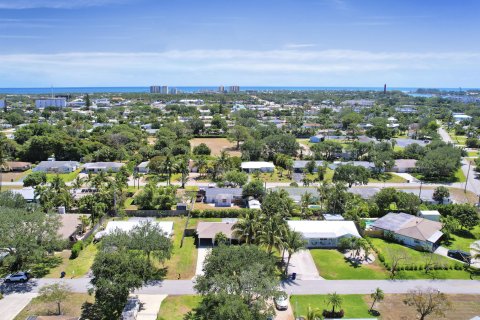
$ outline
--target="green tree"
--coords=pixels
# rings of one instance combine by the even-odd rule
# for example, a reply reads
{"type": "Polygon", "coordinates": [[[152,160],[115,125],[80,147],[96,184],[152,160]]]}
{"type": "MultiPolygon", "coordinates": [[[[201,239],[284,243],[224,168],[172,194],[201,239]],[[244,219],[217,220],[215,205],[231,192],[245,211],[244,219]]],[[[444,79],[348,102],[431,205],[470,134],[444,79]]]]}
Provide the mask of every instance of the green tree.
{"type": "Polygon", "coordinates": [[[315,144],[312,148],[313,153],[314,152],[316,160],[317,159],[331,161],[335,160],[338,156],[338,154],[342,152],[342,146],[339,142],[332,140],[328,140],[315,144]]]}
{"type": "Polygon", "coordinates": [[[370,295],[373,300],[372,304],[369,311],[371,313],[373,309],[376,302],[378,301],[382,301],[384,298],[384,293],[380,288],[376,288],[376,290],[370,295]]]}
{"type": "Polygon", "coordinates": [[[301,316],[307,320],[321,320],[323,319],[321,310],[318,308],[311,308],[310,304],[307,309],[307,313],[305,316],[301,316]]]}
{"type": "Polygon", "coordinates": [[[39,301],[46,303],[55,303],[57,306],[57,315],[61,315],[62,313],[61,305],[72,293],[71,287],[64,283],[58,282],[50,285],[46,285],[40,288],[38,297],[39,301]]]}
{"type": "Polygon", "coordinates": [[[340,181],[344,182],[348,184],[349,188],[356,184],[361,184],[366,185],[370,176],[369,170],[361,166],[357,166],[348,164],[342,165],[336,168],[333,178],[333,181],[340,181]]]}
{"type": "Polygon", "coordinates": [[[248,180],[248,176],[245,172],[235,171],[227,171],[223,178],[224,182],[225,182],[229,183],[235,187],[241,187],[246,184],[248,180]]]}
{"type": "Polygon", "coordinates": [[[454,207],[453,211],[453,215],[458,221],[461,227],[468,230],[472,229],[480,223],[480,218],[478,212],[476,208],[469,204],[459,204],[454,207]]]}
{"type": "Polygon", "coordinates": [[[450,197],[450,193],[448,188],[444,186],[440,186],[436,188],[435,189],[433,195],[433,199],[438,202],[438,203],[443,204],[444,200],[449,198],[450,197]]]}
{"type": "Polygon", "coordinates": [[[236,142],[236,149],[238,150],[240,147],[240,142],[246,141],[249,136],[249,132],[248,128],[244,127],[245,126],[235,125],[228,133],[228,140],[236,142]]]}
{"type": "Polygon", "coordinates": [[[193,154],[196,155],[204,155],[208,156],[211,154],[211,150],[205,143],[201,143],[193,148],[193,154]]]}
{"type": "Polygon", "coordinates": [[[250,197],[250,196],[260,200],[264,197],[265,193],[265,189],[262,181],[258,180],[253,180],[243,186],[242,195],[245,198],[250,197]]]}
{"type": "Polygon", "coordinates": [[[155,182],[149,182],[144,189],[137,194],[134,199],[139,208],[143,210],[170,210],[172,206],[176,203],[176,188],[172,186],[163,187],[161,186],[157,186],[155,182]]]}
{"type": "Polygon", "coordinates": [[[257,235],[259,231],[261,226],[259,220],[259,216],[256,210],[248,210],[233,226],[233,235],[241,241],[245,241],[247,245],[248,244],[252,244],[257,235]]]}
{"type": "Polygon", "coordinates": [[[284,274],[288,276],[288,270],[290,263],[292,255],[304,249],[305,249],[306,243],[301,234],[298,232],[288,229],[285,234],[285,237],[282,245],[284,249],[288,252],[288,258],[285,267],[284,274]]]}
{"type": "Polygon", "coordinates": [[[342,297],[335,292],[336,293],[330,294],[328,294],[326,299],[327,305],[331,305],[332,307],[332,312],[331,310],[332,316],[335,312],[336,307],[337,309],[341,308],[343,301],[342,297]]]}
{"type": "Polygon", "coordinates": [[[25,177],[23,181],[23,186],[26,187],[35,187],[39,185],[45,184],[47,181],[47,177],[45,172],[41,172],[37,171],[30,174],[25,177]]]}

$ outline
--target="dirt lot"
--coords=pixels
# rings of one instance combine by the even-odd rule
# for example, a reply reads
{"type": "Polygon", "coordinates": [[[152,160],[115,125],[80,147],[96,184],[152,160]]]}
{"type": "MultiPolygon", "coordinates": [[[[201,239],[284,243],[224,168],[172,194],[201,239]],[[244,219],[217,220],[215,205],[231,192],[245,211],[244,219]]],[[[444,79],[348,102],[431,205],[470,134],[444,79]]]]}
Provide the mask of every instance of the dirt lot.
{"type": "Polygon", "coordinates": [[[6,182],[16,181],[23,177],[26,174],[23,172],[3,172],[1,176],[1,181],[6,182]]]}
{"type": "Polygon", "coordinates": [[[211,150],[213,156],[218,156],[222,150],[227,150],[231,156],[239,156],[242,154],[235,149],[236,143],[228,141],[228,139],[224,138],[195,138],[190,140],[192,148],[204,142],[211,150]]]}
{"type": "Polygon", "coordinates": [[[147,139],[149,145],[154,145],[157,139],[155,138],[157,137],[151,137],[150,135],[147,139]]]}
{"type": "MultiPolygon", "coordinates": [[[[386,294],[385,299],[381,302],[376,304],[374,309],[378,310],[380,313],[379,319],[386,320],[404,320],[417,319],[415,310],[411,307],[405,305],[403,302],[405,295],[390,294],[386,294]]],[[[480,295],[448,295],[448,298],[451,302],[453,306],[453,310],[449,311],[444,319],[467,320],[472,318],[480,314],[480,295]]],[[[366,303],[370,306],[372,301],[369,296],[365,296],[366,303]]],[[[436,316],[430,316],[426,319],[436,319],[436,316]]]]}

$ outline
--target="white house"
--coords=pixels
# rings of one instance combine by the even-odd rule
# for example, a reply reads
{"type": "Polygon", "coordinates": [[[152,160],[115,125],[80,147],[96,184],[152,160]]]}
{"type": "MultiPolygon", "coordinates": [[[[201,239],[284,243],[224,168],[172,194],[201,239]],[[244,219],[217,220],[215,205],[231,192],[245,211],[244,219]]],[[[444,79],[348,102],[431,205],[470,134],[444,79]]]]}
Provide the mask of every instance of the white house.
{"type": "Polygon", "coordinates": [[[454,113],[453,116],[455,122],[468,121],[472,119],[472,117],[468,115],[461,113],[454,113]]]}
{"type": "Polygon", "coordinates": [[[440,222],[428,220],[404,213],[389,213],[386,215],[378,219],[371,225],[371,229],[382,231],[384,236],[392,236],[397,241],[407,246],[424,250],[434,251],[438,247],[438,243],[443,234],[441,231],[442,225],[440,222]]]}
{"type": "Polygon", "coordinates": [[[242,162],[241,165],[242,171],[244,171],[250,173],[257,171],[264,172],[273,172],[275,167],[273,163],[271,162],[256,161],[252,161],[250,162],[242,162]]]}
{"type": "Polygon", "coordinates": [[[93,163],[85,163],[82,168],[84,168],[81,170],[86,173],[90,173],[109,172],[119,172],[121,168],[125,165],[124,163],[112,162],[95,162],[93,163]]]}
{"type": "Polygon", "coordinates": [[[214,203],[216,207],[230,207],[234,201],[242,199],[242,188],[207,188],[205,191],[205,203],[214,203]]]}
{"type": "Polygon", "coordinates": [[[139,173],[143,173],[147,174],[149,171],[149,166],[148,168],[149,162],[150,161],[145,161],[141,163],[136,167],[136,168],[139,173]]]}
{"type": "Polygon", "coordinates": [[[292,220],[287,222],[291,230],[301,233],[303,237],[307,242],[306,247],[309,248],[336,248],[340,239],[354,237],[360,238],[361,237],[353,221],[320,221],[302,220],[294,221],[292,220]]]}

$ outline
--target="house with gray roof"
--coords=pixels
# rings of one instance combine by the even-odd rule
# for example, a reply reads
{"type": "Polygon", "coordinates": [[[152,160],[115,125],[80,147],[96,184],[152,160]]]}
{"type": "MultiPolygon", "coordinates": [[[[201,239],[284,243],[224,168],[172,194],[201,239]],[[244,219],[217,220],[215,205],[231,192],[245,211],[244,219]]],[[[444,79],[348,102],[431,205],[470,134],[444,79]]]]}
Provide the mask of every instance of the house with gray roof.
{"type": "Polygon", "coordinates": [[[149,171],[149,166],[148,168],[149,162],[150,161],[145,161],[141,163],[136,167],[137,172],[147,174],[149,171]]]}
{"type": "Polygon", "coordinates": [[[121,168],[125,165],[124,163],[114,162],[94,162],[90,163],[85,163],[82,167],[82,171],[85,173],[90,173],[109,172],[119,172],[121,168]]]}
{"type": "Polygon", "coordinates": [[[276,187],[269,189],[273,191],[278,191],[283,190],[287,192],[289,196],[295,203],[300,203],[301,199],[304,194],[308,193],[312,194],[313,198],[319,198],[319,194],[317,188],[311,187],[276,187]]]}
{"type": "Polygon", "coordinates": [[[435,251],[439,244],[439,241],[443,235],[441,231],[442,225],[440,222],[430,220],[403,213],[389,213],[383,217],[378,219],[371,225],[371,230],[383,231],[383,237],[392,237],[397,241],[402,244],[413,248],[422,250],[435,251]]]}
{"type": "Polygon", "coordinates": [[[354,161],[344,162],[336,161],[336,162],[329,164],[328,167],[333,170],[335,170],[337,167],[348,164],[350,165],[357,166],[361,166],[367,169],[373,170],[375,168],[375,164],[373,162],[365,161],[354,161]]]}
{"type": "Polygon", "coordinates": [[[214,203],[216,207],[230,207],[233,203],[242,201],[242,188],[207,188],[205,191],[205,203],[214,203]]]}
{"type": "Polygon", "coordinates": [[[36,166],[32,169],[32,172],[58,173],[69,173],[73,172],[79,168],[80,167],[80,163],[75,161],[42,161],[36,166]]]}

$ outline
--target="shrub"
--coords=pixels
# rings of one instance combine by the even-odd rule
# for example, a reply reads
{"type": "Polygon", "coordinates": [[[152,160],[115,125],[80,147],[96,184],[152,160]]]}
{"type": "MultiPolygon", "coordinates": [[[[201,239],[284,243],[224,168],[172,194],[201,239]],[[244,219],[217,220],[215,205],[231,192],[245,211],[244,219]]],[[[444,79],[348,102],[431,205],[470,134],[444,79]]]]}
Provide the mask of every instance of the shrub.
{"type": "Polygon", "coordinates": [[[72,246],[70,259],[74,259],[77,258],[80,252],[83,248],[83,243],[81,240],[77,242],[72,246]]]}
{"type": "Polygon", "coordinates": [[[378,253],[378,258],[380,262],[384,263],[385,262],[385,258],[383,254],[382,253],[378,253]]]}
{"type": "Polygon", "coordinates": [[[340,311],[332,313],[331,311],[327,310],[323,310],[322,315],[326,318],[334,318],[332,319],[343,318],[344,316],[344,311],[342,308],[340,311]]]}

